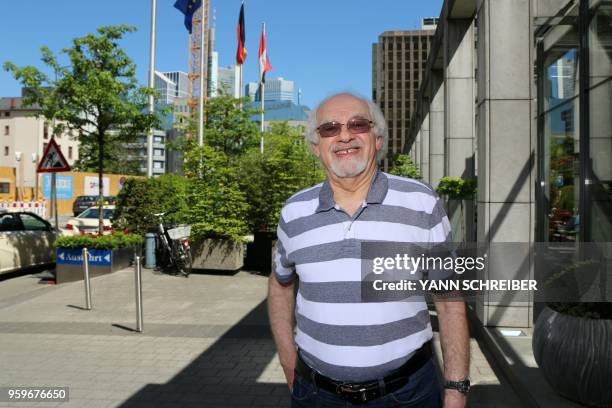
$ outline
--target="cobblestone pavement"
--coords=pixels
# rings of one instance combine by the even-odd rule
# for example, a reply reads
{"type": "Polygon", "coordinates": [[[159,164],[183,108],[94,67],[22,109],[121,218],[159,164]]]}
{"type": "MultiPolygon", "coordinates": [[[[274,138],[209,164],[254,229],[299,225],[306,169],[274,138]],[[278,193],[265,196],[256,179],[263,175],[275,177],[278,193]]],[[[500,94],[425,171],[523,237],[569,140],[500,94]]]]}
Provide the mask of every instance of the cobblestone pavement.
{"type": "MultiPolygon", "coordinates": [[[[18,277],[0,282],[0,386],[69,386],[69,402],[55,403],[0,403],[0,407],[56,406],[69,407],[285,407],[290,405],[290,398],[269,332],[265,307],[266,277],[247,272],[231,275],[193,274],[187,279],[160,274],[143,269],[143,295],[144,333],[135,332],[134,274],[130,268],[91,280],[93,311],[84,310],[84,291],[82,281],[59,285],[41,285],[33,275],[18,277]]],[[[471,407],[521,407],[520,402],[478,341],[472,338],[471,378],[474,385],[470,400],[471,407]]],[[[439,341],[434,342],[439,355],[439,341]]]]}

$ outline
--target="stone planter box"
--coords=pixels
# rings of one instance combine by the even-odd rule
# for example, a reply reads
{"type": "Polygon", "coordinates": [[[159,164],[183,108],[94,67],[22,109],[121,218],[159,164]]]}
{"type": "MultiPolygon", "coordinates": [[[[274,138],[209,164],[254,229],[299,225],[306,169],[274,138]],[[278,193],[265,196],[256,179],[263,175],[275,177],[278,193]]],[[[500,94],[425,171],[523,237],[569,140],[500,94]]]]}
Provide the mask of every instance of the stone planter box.
{"type": "MultiPolygon", "coordinates": [[[[111,249],[93,249],[89,250],[89,273],[90,277],[94,277],[111,273],[129,266],[133,258],[136,248],[132,247],[111,249]]],[[[84,276],[83,269],[82,248],[56,248],[56,284],[64,283],[83,280],[84,276]]]]}
{"type": "Polygon", "coordinates": [[[194,269],[218,270],[229,271],[236,271],[242,268],[244,263],[244,244],[242,243],[229,240],[217,239],[205,239],[191,243],[191,249],[194,269]]]}

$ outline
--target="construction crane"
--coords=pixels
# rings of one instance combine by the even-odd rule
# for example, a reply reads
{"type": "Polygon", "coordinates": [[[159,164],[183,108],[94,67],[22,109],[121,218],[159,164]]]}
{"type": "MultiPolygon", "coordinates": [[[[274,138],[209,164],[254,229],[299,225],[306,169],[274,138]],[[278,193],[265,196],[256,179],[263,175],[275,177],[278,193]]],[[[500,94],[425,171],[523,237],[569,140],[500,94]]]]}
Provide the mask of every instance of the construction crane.
{"type": "Polygon", "coordinates": [[[199,9],[198,13],[194,16],[192,33],[189,37],[189,56],[188,63],[189,67],[188,78],[188,105],[193,118],[197,115],[200,93],[200,81],[202,80],[204,84],[203,88],[204,92],[203,99],[206,101],[208,89],[208,71],[209,49],[209,39],[210,33],[209,24],[210,0],[202,0],[202,5],[199,9]],[[204,46],[203,61],[201,61],[201,56],[200,47],[204,46]],[[203,63],[203,78],[201,78],[201,64],[203,63]],[[204,35],[203,42],[201,36],[204,35]]]}

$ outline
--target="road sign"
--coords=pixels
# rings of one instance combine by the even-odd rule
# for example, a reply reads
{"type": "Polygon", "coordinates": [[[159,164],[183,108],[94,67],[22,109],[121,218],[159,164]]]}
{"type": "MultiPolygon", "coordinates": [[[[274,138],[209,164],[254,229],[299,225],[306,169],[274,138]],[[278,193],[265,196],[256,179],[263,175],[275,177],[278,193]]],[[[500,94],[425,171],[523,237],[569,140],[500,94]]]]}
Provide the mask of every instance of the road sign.
{"type": "Polygon", "coordinates": [[[42,159],[38,165],[37,172],[65,172],[71,170],[69,165],[67,161],[62,153],[60,148],[55,141],[53,137],[42,155],[42,159]]]}
{"type": "MultiPolygon", "coordinates": [[[[83,260],[82,249],[62,248],[57,248],[56,253],[56,264],[82,264],[83,260]]],[[[100,250],[92,249],[88,251],[89,266],[111,266],[112,262],[112,250],[100,250]]]]}

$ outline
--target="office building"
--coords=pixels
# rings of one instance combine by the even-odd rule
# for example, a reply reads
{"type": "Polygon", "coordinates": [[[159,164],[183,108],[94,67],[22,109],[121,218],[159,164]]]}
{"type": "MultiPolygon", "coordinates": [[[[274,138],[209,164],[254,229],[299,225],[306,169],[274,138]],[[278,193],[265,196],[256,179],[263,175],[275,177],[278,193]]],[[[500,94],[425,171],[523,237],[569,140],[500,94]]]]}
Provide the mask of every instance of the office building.
{"type": "Polygon", "coordinates": [[[410,119],[415,107],[419,87],[421,82],[437,21],[436,17],[422,20],[422,29],[406,31],[387,31],[382,33],[372,48],[372,98],[381,108],[388,122],[389,141],[388,148],[389,155],[402,152],[405,146],[407,134],[411,126],[410,119]]]}
{"type": "MultiPolygon", "coordinates": [[[[271,101],[286,101],[295,102],[294,93],[294,82],[290,80],[287,80],[281,77],[276,78],[266,78],[265,87],[265,102],[271,101]]],[[[261,100],[258,82],[249,82],[245,88],[245,95],[252,97],[253,100],[259,101],[261,100]]]]}
{"type": "Polygon", "coordinates": [[[158,94],[156,99],[156,103],[167,104],[172,104],[175,98],[187,97],[188,87],[188,78],[187,73],[181,71],[163,72],[155,71],[154,82],[154,86],[158,94]]]}
{"type": "MultiPolygon", "coordinates": [[[[35,106],[27,107],[23,105],[23,97],[1,97],[0,102],[0,167],[14,168],[16,172],[17,187],[20,191],[20,198],[35,199],[33,192],[37,185],[37,177],[36,168],[52,136],[53,130],[52,123],[35,115],[40,113],[40,108],[35,106]]],[[[67,161],[69,165],[73,166],[79,156],[79,143],[75,132],[69,131],[55,133],[55,140],[67,161]]],[[[9,186],[7,181],[0,180],[0,191],[13,190],[9,186]]],[[[14,199],[18,198],[12,194],[14,199]]],[[[39,193],[43,192],[39,188],[39,193]]]]}
{"type": "MultiPolygon", "coordinates": [[[[410,155],[421,171],[424,181],[436,187],[444,176],[477,179],[477,195],[464,206],[448,205],[449,216],[453,225],[453,240],[489,245],[511,242],[517,244],[506,262],[490,266],[484,273],[490,279],[538,279],[539,284],[546,280],[541,267],[551,259],[563,260],[582,255],[575,252],[585,243],[609,243],[612,239],[612,88],[610,6],[605,2],[527,0],[512,2],[461,0],[446,0],[433,40],[404,151],[410,155]],[[537,245],[551,252],[545,261],[530,249],[537,245]]],[[[521,299],[518,292],[508,292],[501,298],[491,298],[492,291],[483,291],[470,306],[484,326],[532,327],[545,305],[534,301],[540,295],[533,291],[521,299]]]]}
{"type": "Polygon", "coordinates": [[[240,94],[239,73],[239,68],[235,65],[230,65],[232,66],[218,68],[217,95],[225,95],[232,96],[238,98],[240,94]]]}

